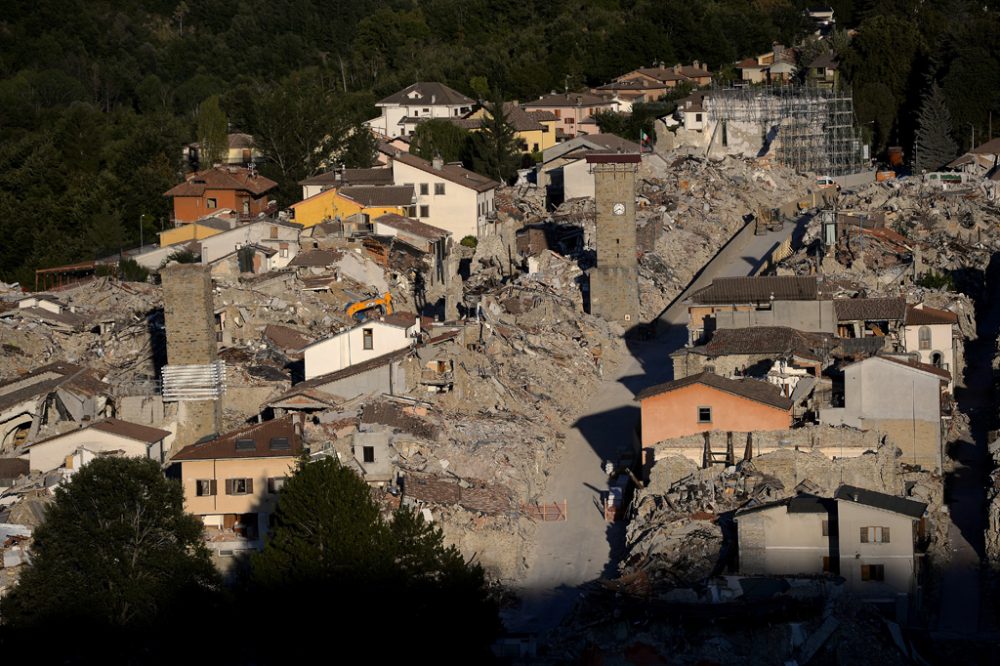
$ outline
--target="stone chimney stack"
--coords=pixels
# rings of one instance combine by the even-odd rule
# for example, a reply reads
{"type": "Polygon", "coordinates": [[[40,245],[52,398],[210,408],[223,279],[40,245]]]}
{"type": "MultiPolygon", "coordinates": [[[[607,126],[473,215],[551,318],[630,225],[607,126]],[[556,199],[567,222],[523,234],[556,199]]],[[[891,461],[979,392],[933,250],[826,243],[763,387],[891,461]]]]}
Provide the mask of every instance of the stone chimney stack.
{"type": "Polygon", "coordinates": [[[432,168],[437,171],[441,171],[443,168],[443,160],[440,154],[436,153],[433,157],[432,162],[432,168]]]}

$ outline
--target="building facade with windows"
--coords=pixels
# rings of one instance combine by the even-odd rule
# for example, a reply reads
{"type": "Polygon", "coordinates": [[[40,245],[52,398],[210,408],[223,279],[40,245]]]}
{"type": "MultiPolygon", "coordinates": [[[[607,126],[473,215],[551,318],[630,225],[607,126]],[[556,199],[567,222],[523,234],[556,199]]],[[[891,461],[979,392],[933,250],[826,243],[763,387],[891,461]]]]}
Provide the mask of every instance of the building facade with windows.
{"type": "Polygon", "coordinates": [[[495,210],[494,198],[498,182],[454,164],[446,164],[439,158],[429,162],[411,153],[395,152],[392,158],[393,181],[398,186],[412,185],[415,191],[413,218],[451,233],[458,241],[467,236],[477,237],[491,234],[495,210]]]}
{"type": "Polygon", "coordinates": [[[259,547],[267,533],[271,516],[276,508],[278,495],[285,481],[292,473],[297,460],[302,452],[301,423],[295,416],[289,416],[245,427],[220,435],[203,439],[180,450],[172,457],[170,473],[180,479],[183,487],[186,511],[204,520],[210,542],[240,544],[244,547],[259,547]]]}
{"type": "Polygon", "coordinates": [[[435,118],[461,118],[470,112],[474,104],[472,99],[443,84],[435,82],[417,82],[379,101],[375,106],[380,109],[381,115],[365,122],[365,125],[377,134],[389,139],[413,134],[417,125],[425,120],[435,118]]]}
{"type": "Polygon", "coordinates": [[[173,207],[172,222],[177,225],[193,222],[217,212],[221,209],[228,209],[240,216],[249,219],[269,210],[269,193],[277,187],[276,182],[260,175],[254,170],[233,166],[221,166],[187,174],[184,181],[163,194],[172,199],[173,207]]]}
{"type": "Polygon", "coordinates": [[[954,312],[933,308],[919,304],[914,306],[907,306],[903,329],[904,348],[907,352],[917,354],[919,361],[946,371],[951,375],[948,388],[951,392],[956,381],[960,380],[962,369],[957,361],[960,357],[961,339],[957,324],[959,320],[954,312]]]}
{"type": "Polygon", "coordinates": [[[304,349],[305,379],[309,380],[324,375],[409,347],[420,333],[421,327],[418,316],[411,313],[399,312],[384,317],[378,320],[370,320],[309,345],[304,349]]]}
{"type": "Polygon", "coordinates": [[[864,597],[894,601],[897,594],[914,594],[919,584],[919,553],[922,537],[926,532],[925,503],[843,484],[831,498],[802,495],[739,509],[737,515],[740,574],[787,576],[827,574],[842,576],[852,593],[864,597]]]}
{"type": "Polygon", "coordinates": [[[641,407],[641,446],[648,447],[665,440],[708,431],[728,431],[737,432],[783,430],[792,427],[792,402],[782,395],[778,386],[754,379],[736,380],[718,376],[710,372],[701,373],[645,389],[635,396],[641,407]]]}

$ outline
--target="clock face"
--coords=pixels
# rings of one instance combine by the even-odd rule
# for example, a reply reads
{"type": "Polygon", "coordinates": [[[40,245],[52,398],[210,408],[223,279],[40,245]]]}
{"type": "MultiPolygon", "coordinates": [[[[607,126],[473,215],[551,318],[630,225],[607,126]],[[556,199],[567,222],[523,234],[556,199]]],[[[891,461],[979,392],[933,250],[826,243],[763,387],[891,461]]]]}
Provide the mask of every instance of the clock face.
{"type": "Polygon", "coordinates": [[[624,215],[626,207],[624,203],[614,203],[612,209],[613,215],[624,215]]]}

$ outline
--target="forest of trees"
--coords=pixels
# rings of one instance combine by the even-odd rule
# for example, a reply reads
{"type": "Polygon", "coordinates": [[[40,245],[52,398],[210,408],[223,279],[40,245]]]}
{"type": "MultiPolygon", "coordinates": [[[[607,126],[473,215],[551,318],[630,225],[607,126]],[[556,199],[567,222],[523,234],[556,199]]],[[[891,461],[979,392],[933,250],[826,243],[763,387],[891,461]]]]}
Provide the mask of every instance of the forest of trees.
{"type": "MultiPolygon", "coordinates": [[[[270,156],[262,170],[280,183],[280,204],[292,204],[296,181],[319,166],[307,142],[331,140],[336,150],[351,151],[349,130],[375,113],[374,101],[416,80],[435,80],[472,95],[472,78],[484,78],[508,99],[526,100],[551,90],[600,84],[629,69],[661,60],[668,63],[702,60],[716,72],[744,56],[768,50],[774,40],[790,45],[808,29],[804,0],[558,0],[530,3],[507,0],[379,0],[266,2],[262,0],[93,0],[14,0],[6,4],[0,30],[0,280],[30,282],[33,268],[95,258],[137,244],[141,233],[151,239],[168,218],[168,201],[161,195],[181,177],[181,146],[218,126],[197,112],[222,110],[231,129],[253,133],[270,156]]],[[[871,133],[876,154],[893,144],[912,151],[920,108],[936,83],[950,113],[952,138],[961,149],[987,134],[992,110],[1000,106],[1000,14],[997,0],[947,0],[919,4],[909,0],[832,0],[840,29],[857,29],[854,39],[838,41],[844,79],[855,90],[857,121],[871,133]]]]}

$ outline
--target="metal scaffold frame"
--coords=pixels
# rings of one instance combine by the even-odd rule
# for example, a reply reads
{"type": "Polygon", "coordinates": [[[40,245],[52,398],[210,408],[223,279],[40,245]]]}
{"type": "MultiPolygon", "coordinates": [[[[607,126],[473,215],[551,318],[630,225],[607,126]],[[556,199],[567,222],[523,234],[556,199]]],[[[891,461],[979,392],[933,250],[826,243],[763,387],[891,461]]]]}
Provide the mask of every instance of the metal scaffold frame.
{"type": "Polygon", "coordinates": [[[864,170],[865,164],[861,139],[854,122],[853,96],[850,90],[834,90],[809,86],[787,85],[713,89],[705,101],[709,120],[721,123],[743,123],[760,126],[765,146],[769,146],[777,162],[801,172],[812,172],[820,175],[839,176],[864,170]]]}

